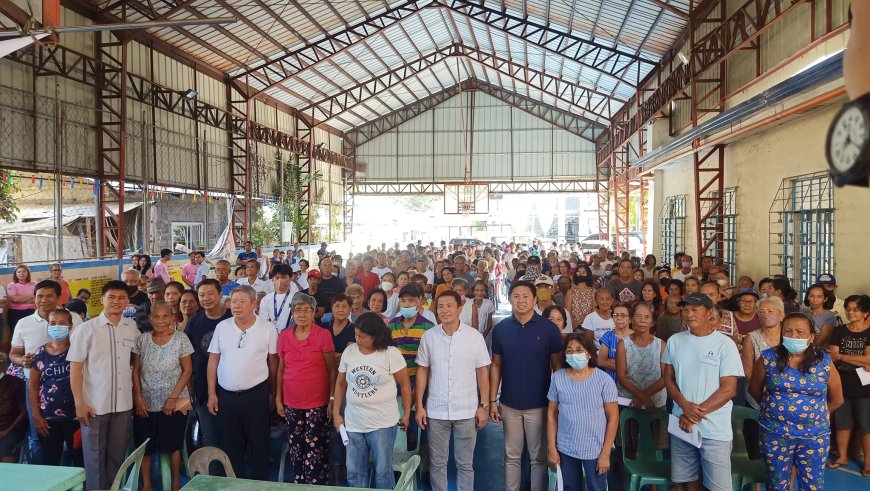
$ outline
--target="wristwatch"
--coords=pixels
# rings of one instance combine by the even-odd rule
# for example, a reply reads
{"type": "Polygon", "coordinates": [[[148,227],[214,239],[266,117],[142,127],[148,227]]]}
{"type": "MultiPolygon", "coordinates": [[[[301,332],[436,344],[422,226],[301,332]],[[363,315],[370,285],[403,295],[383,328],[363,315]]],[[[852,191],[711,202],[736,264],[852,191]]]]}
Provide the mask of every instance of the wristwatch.
{"type": "Polygon", "coordinates": [[[478,407],[487,411],[490,409],[490,405],[489,404],[479,403],[479,405],[478,407]]]}
{"type": "Polygon", "coordinates": [[[838,186],[853,184],[867,186],[870,173],[870,92],[844,105],[835,116],[828,131],[826,143],[826,156],[833,181],[838,186]]]}

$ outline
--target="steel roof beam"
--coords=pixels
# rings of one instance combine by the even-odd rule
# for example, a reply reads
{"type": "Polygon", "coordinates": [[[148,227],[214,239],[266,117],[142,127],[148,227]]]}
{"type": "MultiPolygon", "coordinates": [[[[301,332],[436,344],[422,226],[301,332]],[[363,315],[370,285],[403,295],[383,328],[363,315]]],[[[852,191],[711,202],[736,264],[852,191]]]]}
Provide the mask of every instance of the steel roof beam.
{"type": "Polygon", "coordinates": [[[412,0],[385,11],[332,34],[328,34],[314,42],[308,43],[294,50],[287,54],[260,64],[237,74],[233,75],[232,79],[240,79],[250,75],[256,75],[269,79],[276,78],[275,83],[279,84],[294,76],[298,72],[347,48],[351,45],[403,19],[416,14],[425,6],[432,2],[412,0]]]}
{"type": "MultiPolygon", "coordinates": [[[[509,105],[541,119],[572,134],[593,142],[597,132],[603,132],[605,128],[569,112],[529,98],[525,96],[477,79],[467,79],[460,84],[462,91],[479,90],[509,105]],[[592,130],[592,137],[586,136],[586,132],[592,130]]],[[[357,147],[392,130],[402,124],[440,105],[458,94],[458,86],[453,86],[446,89],[361,125],[345,131],[345,142],[350,147],[357,147]]]]}
{"type": "Polygon", "coordinates": [[[356,85],[305,106],[299,111],[317,121],[327,121],[354,106],[382,92],[419,72],[429,68],[451,56],[465,57],[539,91],[548,93],[561,100],[578,108],[588,114],[591,121],[600,125],[607,124],[617,102],[606,94],[568,82],[559,78],[478,49],[465,46],[459,43],[454,43],[391,69],[375,77],[362,81],[356,85]]]}
{"type": "Polygon", "coordinates": [[[584,66],[634,88],[638,86],[640,79],[632,81],[625,78],[625,74],[636,63],[638,78],[643,64],[653,68],[659,63],[644,58],[636,54],[614,48],[555,29],[548,24],[537,23],[527,18],[510,14],[504,11],[467,0],[438,0],[435,2],[457,13],[482,22],[495,29],[506,32],[523,40],[530,44],[562,57],[572,60],[584,66]]]}

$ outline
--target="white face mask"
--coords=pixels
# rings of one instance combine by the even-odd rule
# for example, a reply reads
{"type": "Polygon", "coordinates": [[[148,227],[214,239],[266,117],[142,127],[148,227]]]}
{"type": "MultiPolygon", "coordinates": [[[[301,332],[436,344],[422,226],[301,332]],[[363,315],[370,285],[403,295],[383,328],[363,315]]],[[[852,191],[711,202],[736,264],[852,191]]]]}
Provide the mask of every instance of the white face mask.
{"type": "Polygon", "coordinates": [[[727,280],[723,279],[719,279],[718,281],[717,279],[717,284],[722,287],[727,286],[728,283],[727,280]]]}
{"type": "Polygon", "coordinates": [[[393,288],[394,287],[392,283],[388,281],[385,281],[380,284],[381,288],[386,291],[391,291],[393,288]]]}

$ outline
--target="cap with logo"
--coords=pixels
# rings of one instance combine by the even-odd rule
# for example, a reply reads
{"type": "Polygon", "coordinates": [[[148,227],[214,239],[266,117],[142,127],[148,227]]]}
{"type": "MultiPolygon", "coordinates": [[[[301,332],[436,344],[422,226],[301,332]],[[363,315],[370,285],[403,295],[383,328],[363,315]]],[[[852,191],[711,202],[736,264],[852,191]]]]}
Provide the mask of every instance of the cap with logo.
{"type": "Polygon", "coordinates": [[[535,281],[535,285],[545,284],[549,286],[553,286],[554,284],[553,280],[548,276],[544,275],[540,275],[542,276],[537,277],[535,281]]]}
{"type": "Polygon", "coordinates": [[[318,270],[314,269],[310,269],[307,274],[307,277],[315,277],[319,279],[323,278],[322,277],[321,272],[318,270]]]}
{"type": "Polygon", "coordinates": [[[695,292],[686,296],[683,300],[679,302],[678,306],[704,306],[710,308],[716,307],[710,297],[705,294],[699,292],[695,292]]]}
{"type": "Polygon", "coordinates": [[[817,276],[816,281],[817,284],[828,285],[836,285],[836,280],[834,275],[829,273],[822,273],[817,276]]]}

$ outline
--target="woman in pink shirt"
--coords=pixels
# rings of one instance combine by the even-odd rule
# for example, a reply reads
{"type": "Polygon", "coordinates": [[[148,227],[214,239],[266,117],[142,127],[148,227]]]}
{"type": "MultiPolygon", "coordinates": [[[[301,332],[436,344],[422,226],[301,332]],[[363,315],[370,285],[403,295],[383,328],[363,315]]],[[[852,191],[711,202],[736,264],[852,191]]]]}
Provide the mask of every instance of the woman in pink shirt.
{"type": "Polygon", "coordinates": [[[337,366],[331,332],[314,324],[314,314],[318,305],[314,297],[299,292],[291,301],[292,315],[296,325],[281,332],[278,343],[278,381],[275,399],[277,411],[287,422],[290,468],[294,470],[294,481],[298,484],[327,484],[329,472],[329,449],[330,423],[337,366]]]}
{"type": "Polygon", "coordinates": [[[36,283],[31,280],[31,273],[29,267],[22,264],[17,267],[13,276],[13,282],[8,285],[7,290],[7,295],[9,303],[8,318],[9,327],[11,336],[19,320],[32,314],[35,312],[35,305],[34,301],[35,297],[34,290],[36,283]]]}

